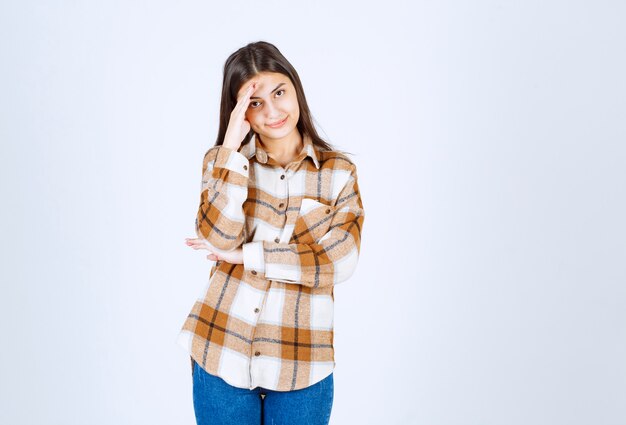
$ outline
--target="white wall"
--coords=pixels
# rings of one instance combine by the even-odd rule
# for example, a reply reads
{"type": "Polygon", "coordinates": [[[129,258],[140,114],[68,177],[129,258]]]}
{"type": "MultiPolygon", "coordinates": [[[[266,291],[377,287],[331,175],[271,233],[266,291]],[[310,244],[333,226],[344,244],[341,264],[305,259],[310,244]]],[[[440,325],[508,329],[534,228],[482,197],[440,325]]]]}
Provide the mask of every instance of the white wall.
{"type": "Polygon", "coordinates": [[[355,154],[366,212],[360,267],[352,279],[336,288],[336,390],[331,424],[528,425],[622,424],[626,422],[626,168],[625,3],[617,1],[391,1],[379,2],[209,1],[3,2],[0,7],[1,279],[0,422],[7,424],[194,424],[189,359],[174,341],[180,327],[207,278],[211,262],[183,244],[192,235],[199,191],[202,156],[215,141],[222,67],[228,54],[251,41],[264,40],[275,43],[300,73],[313,114],[331,143],[355,154]]]}

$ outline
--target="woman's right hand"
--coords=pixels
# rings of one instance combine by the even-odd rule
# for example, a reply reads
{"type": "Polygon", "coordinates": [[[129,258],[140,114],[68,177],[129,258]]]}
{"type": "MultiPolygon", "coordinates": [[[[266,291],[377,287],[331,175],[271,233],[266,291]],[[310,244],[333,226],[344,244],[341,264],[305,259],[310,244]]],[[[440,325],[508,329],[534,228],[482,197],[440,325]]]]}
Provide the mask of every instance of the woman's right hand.
{"type": "Polygon", "coordinates": [[[254,91],[258,83],[256,80],[252,80],[238,98],[237,103],[230,115],[228,126],[225,135],[223,146],[234,150],[238,150],[243,140],[250,130],[250,123],[245,119],[245,114],[249,105],[250,96],[254,91]]]}
{"type": "Polygon", "coordinates": [[[231,251],[225,252],[216,252],[216,250],[207,245],[206,240],[199,238],[185,238],[186,245],[191,246],[194,250],[203,249],[209,251],[208,259],[214,261],[222,261],[233,264],[243,264],[243,251],[241,247],[231,251]]]}

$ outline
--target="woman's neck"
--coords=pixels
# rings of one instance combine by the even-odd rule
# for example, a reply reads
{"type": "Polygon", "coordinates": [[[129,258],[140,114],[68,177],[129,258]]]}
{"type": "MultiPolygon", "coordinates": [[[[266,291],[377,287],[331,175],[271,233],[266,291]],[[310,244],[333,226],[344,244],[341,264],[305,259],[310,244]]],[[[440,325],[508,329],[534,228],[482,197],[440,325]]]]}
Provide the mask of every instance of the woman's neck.
{"type": "Polygon", "coordinates": [[[301,151],[303,147],[303,140],[298,130],[294,128],[294,131],[285,137],[278,139],[271,139],[260,137],[260,144],[270,157],[282,165],[286,165],[292,161],[301,151]]]}

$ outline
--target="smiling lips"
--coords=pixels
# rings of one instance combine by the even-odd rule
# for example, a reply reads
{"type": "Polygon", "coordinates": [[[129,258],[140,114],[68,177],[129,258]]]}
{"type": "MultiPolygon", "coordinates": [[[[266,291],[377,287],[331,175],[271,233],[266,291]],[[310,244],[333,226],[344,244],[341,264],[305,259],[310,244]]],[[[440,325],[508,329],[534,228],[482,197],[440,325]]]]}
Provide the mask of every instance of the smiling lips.
{"type": "Polygon", "coordinates": [[[273,124],[268,124],[267,126],[271,128],[276,128],[280,127],[286,122],[287,118],[287,117],[281,121],[278,122],[273,124]]]}

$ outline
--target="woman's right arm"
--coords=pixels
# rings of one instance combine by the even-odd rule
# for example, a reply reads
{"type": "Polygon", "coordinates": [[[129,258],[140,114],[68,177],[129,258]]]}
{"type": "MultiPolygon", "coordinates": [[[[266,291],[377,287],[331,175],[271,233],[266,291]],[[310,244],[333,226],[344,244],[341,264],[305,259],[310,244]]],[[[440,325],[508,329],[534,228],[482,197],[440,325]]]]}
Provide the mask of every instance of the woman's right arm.
{"type": "Polygon", "coordinates": [[[199,238],[205,239],[209,246],[214,248],[218,251],[230,251],[239,247],[244,241],[245,217],[243,205],[248,195],[249,161],[244,155],[237,151],[223,146],[214,146],[204,155],[201,190],[201,198],[196,219],[196,232],[199,238]]]}
{"type": "Polygon", "coordinates": [[[205,240],[213,252],[231,251],[241,246],[245,239],[245,215],[243,209],[243,204],[248,197],[249,160],[242,154],[238,150],[245,136],[250,130],[250,125],[245,116],[251,95],[256,87],[257,81],[253,80],[246,86],[240,89],[237,102],[230,115],[228,127],[222,145],[212,147],[205,155],[203,162],[201,194],[201,199],[195,223],[197,237],[205,240]]]}

